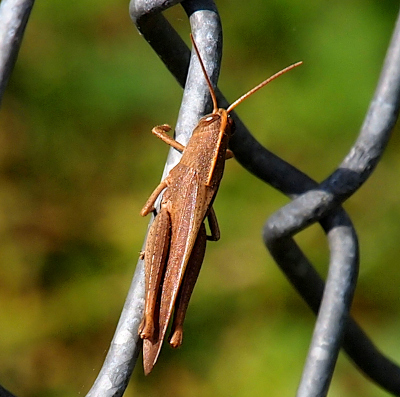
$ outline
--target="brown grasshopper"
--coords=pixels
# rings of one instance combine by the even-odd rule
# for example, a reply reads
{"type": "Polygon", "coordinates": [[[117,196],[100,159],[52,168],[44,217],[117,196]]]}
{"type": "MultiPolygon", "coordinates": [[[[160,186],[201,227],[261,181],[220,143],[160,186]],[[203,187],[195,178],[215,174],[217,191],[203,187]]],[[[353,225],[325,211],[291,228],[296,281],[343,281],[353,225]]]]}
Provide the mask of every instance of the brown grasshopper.
{"type": "Polygon", "coordinates": [[[166,133],[172,128],[166,124],[153,128],[152,133],[182,153],[182,158],[153,192],[141,211],[141,215],[145,216],[155,210],[155,202],[160,194],[164,191],[161,202],[161,208],[149,230],[144,254],[145,266],[145,305],[144,316],[138,331],[143,341],[143,353],[144,371],[146,375],[151,372],[158,357],[170,318],[174,310],[174,315],[169,342],[172,347],[179,347],[182,343],[184,320],[189,301],[203,261],[207,240],[216,241],[221,238],[216,217],[212,207],[223,173],[226,158],[233,157],[228,148],[229,138],[233,131],[234,126],[229,114],[238,104],[277,77],[301,64],[301,61],[282,70],[260,84],[238,99],[226,109],[218,108],[215,92],[208,77],[195,42],[191,34],[191,39],[209,88],[213,104],[213,112],[200,119],[186,148],[166,133]],[[205,218],[208,219],[211,236],[206,235],[205,218]]]}

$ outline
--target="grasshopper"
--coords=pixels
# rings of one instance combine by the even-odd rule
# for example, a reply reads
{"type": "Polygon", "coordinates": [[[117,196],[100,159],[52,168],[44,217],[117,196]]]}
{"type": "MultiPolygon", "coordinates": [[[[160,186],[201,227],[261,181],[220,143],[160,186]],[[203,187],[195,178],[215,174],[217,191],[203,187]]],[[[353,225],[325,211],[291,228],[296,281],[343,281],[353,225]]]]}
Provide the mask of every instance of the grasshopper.
{"type": "Polygon", "coordinates": [[[159,211],[150,227],[143,256],[145,261],[145,305],[144,316],[138,331],[143,341],[143,361],[145,375],[149,374],[153,368],[159,355],[165,335],[173,310],[174,314],[169,343],[176,348],[182,344],[183,324],[188,304],[204,258],[207,240],[216,241],[220,238],[218,223],[212,206],[222,177],[226,158],[231,158],[232,154],[228,148],[228,141],[234,129],[234,124],[229,114],[238,104],[277,77],[301,64],[301,61],[282,70],[261,83],[230,105],[227,109],[219,108],[214,90],[207,74],[192,34],[191,39],[209,88],[213,104],[213,112],[200,119],[186,147],[177,142],[166,133],[172,129],[169,125],[154,126],[152,133],[183,154],[180,161],[170,172],[168,176],[156,187],[141,211],[142,217],[155,211],[155,201],[164,190],[159,211]],[[211,234],[206,234],[205,218],[207,218],[211,234]]]}

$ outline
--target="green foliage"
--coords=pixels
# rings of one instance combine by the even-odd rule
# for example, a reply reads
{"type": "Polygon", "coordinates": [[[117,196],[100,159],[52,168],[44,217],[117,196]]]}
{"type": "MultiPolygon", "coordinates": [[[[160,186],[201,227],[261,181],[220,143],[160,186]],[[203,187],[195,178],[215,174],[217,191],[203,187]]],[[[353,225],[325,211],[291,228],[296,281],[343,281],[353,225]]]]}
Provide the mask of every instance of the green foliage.
{"type": "MultiPolygon", "coordinates": [[[[0,112],[0,259],[0,383],[21,397],[73,396],[87,393],[102,363],[120,313],[148,221],[138,216],[142,205],[159,180],[168,148],[149,133],[154,124],[175,124],[182,91],[144,40],[139,36],[129,18],[127,2],[83,0],[76,2],[54,0],[35,4],[18,59],[0,112]]],[[[317,180],[325,179],[346,154],[355,139],[375,87],[398,8],[397,2],[361,1],[338,1],[334,2],[286,0],[218,1],[224,29],[224,55],[219,86],[231,101],[277,70],[301,59],[305,65],[279,79],[240,106],[237,110],[254,135],[267,147],[317,180]]],[[[145,378],[138,364],[125,396],[294,396],[311,335],[314,319],[280,273],[262,245],[260,231],[266,217],[289,200],[251,176],[233,160],[229,162],[215,205],[222,236],[217,244],[209,243],[205,263],[189,309],[183,347],[175,352],[166,345],[151,377],[145,378]]],[[[345,204],[359,232],[361,248],[360,280],[353,313],[382,349],[400,361],[398,309],[400,295],[397,263],[400,229],[398,135],[394,135],[382,162],[368,183],[345,204]]],[[[331,391],[332,396],[382,396],[387,395],[364,379],[343,356],[339,361],[331,391]]],[[[328,249],[321,229],[315,226],[296,237],[298,242],[324,275],[328,264],[328,249]]],[[[188,22],[178,6],[167,12],[169,20],[188,39],[188,22]]]]}

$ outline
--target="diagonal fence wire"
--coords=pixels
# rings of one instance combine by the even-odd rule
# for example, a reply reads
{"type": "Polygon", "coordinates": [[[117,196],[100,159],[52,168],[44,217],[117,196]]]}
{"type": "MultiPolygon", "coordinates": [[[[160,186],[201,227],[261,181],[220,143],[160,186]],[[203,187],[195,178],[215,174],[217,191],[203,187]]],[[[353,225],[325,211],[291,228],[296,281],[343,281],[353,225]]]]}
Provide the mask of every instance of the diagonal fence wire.
{"type": "Polygon", "coordinates": [[[0,4],[0,104],[9,78],[14,67],[27,22],[29,18],[31,10],[35,0],[2,0],[0,4]]]}
{"type": "MultiPolygon", "coordinates": [[[[253,174],[294,200],[270,217],[264,228],[264,240],[278,264],[314,312],[319,313],[309,353],[297,396],[325,396],[328,390],[343,333],[343,347],[359,368],[374,381],[396,395],[400,395],[400,368],[380,353],[356,323],[348,315],[357,275],[358,259],[358,247],[356,234],[348,216],[340,206],[370,175],[382,154],[398,113],[400,79],[400,30],[398,21],[377,90],[357,141],[337,171],[319,185],[295,168],[261,146],[251,134],[237,116],[233,114],[237,129],[229,144],[238,161],[253,174]],[[326,285],[292,238],[293,235],[316,221],[320,223],[327,235],[331,252],[330,266],[326,285]]],[[[131,16],[139,31],[152,46],[185,91],[175,133],[178,141],[186,144],[199,117],[210,109],[209,94],[197,61],[161,12],[181,1],[132,0],[130,6],[131,16]]],[[[136,333],[144,307],[144,279],[143,262],[139,261],[113,340],[102,368],[88,396],[120,396],[124,393],[142,345],[136,333]]],[[[218,78],[222,48],[222,34],[217,8],[211,0],[185,0],[182,4],[190,20],[192,31],[199,46],[208,73],[215,85],[218,78]]],[[[8,24],[0,23],[0,50],[5,56],[0,59],[0,100],[14,64],[33,0],[3,0],[0,6],[0,21],[8,20],[8,24]]],[[[179,155],[172,149],[167,160],[164,175],[179,161],[179,155]]],[[[220,105],[226,107],[228,103],[219,91],[216,91],[220,105]]],[[[0,387],[0,396],[12,397],[14,395],[0,387]]]]}

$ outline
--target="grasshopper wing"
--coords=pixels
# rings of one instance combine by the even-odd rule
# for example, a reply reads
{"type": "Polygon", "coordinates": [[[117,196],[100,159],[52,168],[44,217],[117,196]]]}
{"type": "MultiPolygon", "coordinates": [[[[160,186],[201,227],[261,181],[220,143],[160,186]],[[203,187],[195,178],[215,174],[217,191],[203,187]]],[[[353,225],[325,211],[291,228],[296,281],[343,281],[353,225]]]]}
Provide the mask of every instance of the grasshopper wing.
{"type": "Polygon", "coordinates": [[[200,181],[197,172],[193,169],[183,166],[184,170],[175,169],[180,168],[179,164],[174,170],[185,176],[178,179],[182,182],[169,186],[171,197],[172,203],[181,203],[179,207],[171,208],[171,243],[168,260],[163,281],[160,300],[159,301],[160,309],[157,328],[153,340],[144,339],[143,344],[144,369],[146,374],[151,371],[159,355],[165,335],[188,262],[200,228],[208,211],[207,198],[207,188],[200,181]],[[172,200],[173,195],[180,199],[172,200]]]}

